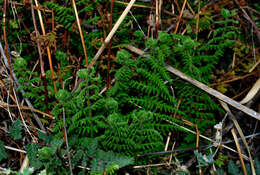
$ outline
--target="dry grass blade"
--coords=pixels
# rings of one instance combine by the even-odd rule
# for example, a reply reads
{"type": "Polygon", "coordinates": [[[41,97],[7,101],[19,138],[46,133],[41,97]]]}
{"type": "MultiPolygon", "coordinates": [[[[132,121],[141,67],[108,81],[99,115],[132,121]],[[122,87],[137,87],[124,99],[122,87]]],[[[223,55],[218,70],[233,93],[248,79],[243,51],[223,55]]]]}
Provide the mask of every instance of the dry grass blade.
{"type": "Polygon", "coordinates": [[[88,68],[94,65],[95,63],[102,53],[107,45],[110,41],[120,25],[123,21],[126,16],[135,2],[135,0],[131,0],[130,3],[129,3],[120,17],[117,21],[113,28],[112,29],[109,34],[106,38],[104,42],[96,54],[92,61],[89,65],[88,68]]]}
{"type": "MultiPolygon", "coordinates": [[[[20,109],[27,110],[31,110],[31,111],[39,113],[46,116],[50,119],[54,120],[55,118],[55,117],[51,115],[36,109],[26,106],[20,106],[19,105],[20,109]]],[[[7,107],[19,107],[17,105],[13,105],[3,104],[1,102],[0,107],[4,107],[2,108],[7,107]]]]}
{"type": "Polygon", "coordinates": [[[183,73],[176,69],[171,66],[167,65],[166,64],[166,69],[170,72],[185,80],[199,88],[211,95],[228,104],[239,110],[240,110],[252,117],[253,117],[258,120],[260,120],[260,114],[249,108],[228,97],[217,91],[196,80],[189,77],[183,73]]]}
{"type": "MultiPolygon", "coordinates": [[[[183,126],[179,125],[178,124],[168,120],[163,119],[165,120],[165,121],[174,125],[183,129],[188,132],[193,133],[191,134],[197,135],[197,134],[196,132],[189,129],[183,126]]],[[[207,137],[203,135],[199,134],[199,138],[200,137],[209,141],[213,143],[215,143],[215,142],[214,140],[207,137]]],[[[221,146],[222,146],[227,149],[233,152],[237,153],[237,151],[227,146],[222,144],[221,146]]],[[[247,160],[248,160],[250,159],[246,156],[242,154],[243,158],[247,160]]]]}
{"type": "Polygon", "coordinates": [[[5,148],[6,149],[18,152],[22,153],[26,153],[26,151],[19,149],[8,146],[4,146],[5,148]]]}
{"type": "Polygon", "coordinates": [[[223,107],[228,113],[228,114],[231,118],[241,138],[243,143],[245,146],[247,150],[249,156],[250,166],[251,164],[252,174],[255,175],[256,175],[255,168],[254,169],[254,164],[250,151],[249,147],[247,143],[244,135],[241,128],[238,123],[235,117],[231,112],[227,104],[223,102],[220,101],[220,102],[223,107]]]}
{"type": "Polygon", "coordinates": [[[26,155],[24,159],[21,167],[19,171],[21,173],[23,173],[25,168],[28,168],[29,164],[29,159],[27,155],[26,155]]]}
{"type": "Polygon", "coordinates": [[[260,58],[256,63],[249,71],[250,72],[252,72],[260,63],[260,58]]]}
{"type": "Polygon", "coordinates": [[[168,149],[169,142],[171,137],[171,132],[169,132],[166,143],[165,148],[164,150],[167,151],[168,149]]]}
{"type": "MultiPolygon", "coordinates": [[[[24,126],[26,130],[33,140],[36,138],[32,135],[32,134],[28,128],[28,126],[27,126],[23,116],[20,108],[19,105],[18,106],[18,110],[20,115],[21,121],[22,121],[24,126]]],[[[16,104],[19,104],[17,98],[16,93],[14,88],[13,87],[13,92],[15,97],[16,103],[16,104]]]]}
{"type": "Polygon", "coordinates": [[[88,58],[86,49],[84,40],[81,27],[79,19],[77,10],[75,0],[72,0],[72,3],[75,14],[78,27],[79,31],[82,44],[84,54],[86,63],[86,66],[88,66],[88,58]]]}
{"type": "Polygon", "coordinates": [[[244,161],[242,157],[242,153],[241,149],[239,145],[238,139],[235,133],[235,131],[233,128],[231,131],[234,138],[238,153],[242,168],[244,175],[247,175],[246,169],[244,161]]]}
{"type": "Polygon", "coordinates": [[[181,12],[178,18],[178,20],[174,33],[176,34],[178,30],[179,25],[184,11],[185,5],[186,7],[187,0],[185,0],[182,7],[181,12]]]}
{"type": "Polygon", "coordinates": [[[256,94],[257,94],[260,89],[260,78],[259,78],[248,93],[244,99],[239,102],[242,104],[246,104],[247,103],[252,99],[253,99],[256,94]]]}

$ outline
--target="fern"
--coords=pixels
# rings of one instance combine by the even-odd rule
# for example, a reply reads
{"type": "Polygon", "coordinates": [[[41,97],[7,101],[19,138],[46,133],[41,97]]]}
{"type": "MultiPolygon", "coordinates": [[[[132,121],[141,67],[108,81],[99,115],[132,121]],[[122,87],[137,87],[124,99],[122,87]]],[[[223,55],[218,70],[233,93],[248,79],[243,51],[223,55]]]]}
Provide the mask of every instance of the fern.
{"type": "MultiPolygon", "coordinates": [[[[179,122],[171,116],[178,116],[179,118],[187,120],[197,125],[201,133],[214,124],[214,115],[218,112],[222,112],[222,109],[213,101],[209,95],[193,86],[182,81],[168,73],[164,66],[166,61],[172,64],[186,74],[204,83],[209,84],[212,79],[211,74],[213,73],[215,65],[218,64],[225,51],[236,42],[232,39],[236,37],[235,26],[236,21],[232,20],[230,15],[225,15],[224,20],[216,22],[216,25],[222,25],[221,30],[216,30],[213,34],[211,39],[204,45],[188,36],[169,34],[162,32],[158,35],[158,40],[154,40],[150,39],[145,43],[148,50],[144,55],[148,55],[135,60],[130,59],[130,55],[127,51],[122,50],[117,53],[117,62],[123,66],[117,71],[116,76],[117,81],[115,86],[106,94],[119,102],[120,108],[127,108],[128,117],[124,117],[125,121],[119,126],[123,128],[121,133],[125,133],[124,135],[120,135],[113,140],[108,140],[104,143],[113,149],[114,145],[109,142],[117,143],[119,145],[125,145],[125,143],[119,143],[125,141],[129,144],[127,149],[131,151],[131,144],[134,140],[130,136],[125,125],[130,121],[131,111],[138,107],[146,111],[151,111],[154,117],[151,122],[157,121],[157,125],[153,128],[162,135],[166,135],[168,130],[158,130],[158,128],[174,128],[169,124],[165,124],[162,116],[171,121],[179,122]],[[177,110],[177,104],[178,100],[180,104],[177,110]]],[[[189,142],[195,139],[195,137],[191,138],[188,134],[185,140],[189,142]]],[[[114,146],[120,150],[126,150],[126,146],[114,146]]],[[[121,118],[121,114],[116,116],[121,118]]],[[[113,133],[117,133],[116,129],[113,133]]]]}
{"type": "MultiPolygon", "coordinates": [[[[58,117],[58,115],[62,113],[62,107],[64,107],[67,116],[71,116],[66,121],[66,125],[70,127],[68,127],[68,134],[76,134],[80,136],[87,135],[92,137],[96,134],[105,127],[104,121],[105,119],[101,110],[105,106],[105,101],[101,95],[99,95],[100,85],[100,77],[95,77],[95,71],[92,67],[90,70],[86,69],[79,70],[77,75],[84,80],[79,84],[78,89],[72,94],[65,90],[60,90],[56,96],[56,98],[61,102],[57,105],[56,105],[53,111],[53,114],[58,117]]],[[[60,119],[54,129],[56,132],[63,127],[63,123],[60,119]]]]}
{"type": "MultiPolygon", "coordinates": [[[[76,19],[75,16],[72,6],[68,7],[67,7],[57,2],[53,2],[47,1],[43,3],[49,8],[53,10],[54,10],[55,16],[55,21],[56,21],[65,28],[71,31],[72,30],[72,26],[76,19]]],[[[76,6],[81,10],[77,10],[79,15],[83,14],[87,14],[91,15],[96,8],[97,4],[103,1],[99,0],[95,1],[85,0],[81,0],[76,2],[76,6]]],[[[92,23],[98,20],[100,18],[98,17],[91,18],[90,19],[84,22],[84,24],[87,24],[92,23]]]]}
{"type": "Polygon", "coordinates": [[[54,2],[47,1],[43,3],[45,4],[43,5],[45,5],[51,9],[54,10],[55,14],[55,21],[56,21],[60,24],[64,26],[66,29],[70,29],[71,31],[71,26],[72,24],[75,20],[75,15],[74,17],[72,8],[70,8],[60,5],[59,4],[54,2]]]}
{"type": "Polygon", "coordinates": [[[106,130],[103,136],[100,137],[104,148],[109,149],[123,153],[129,155],[135,155],[139,153],[144,153],[149,151],[153,151],[157,150],[162,149],[163,145],[163,138],[161,134],[155,129],[156,125],[154,118],[155,118],[152,112],[148,112],[144,110],[136,110],[128,115],[123,115],[116,113],[109,115],[107,121],[109,125],[106,130]]]}
{"type": "Polygon", "coordinates": [[[24,96],[32,101],[34,107],[41,110],[46,110],[46,105],[45,107],[44,100],[45,98],[43,94],[44,87],[42,85],[42,80],[38,77],[38,73],[37,72],[33,72],[26,70],[27,68],[27,62],[24,58],[20,57],[17,57],[14,64],[14,71],[16,71],[16,74],[19,79],[18,78],[18,82],[22,85],[18,87],[18,91],[21,91],[22,89],[25,91],[24,96]]]}

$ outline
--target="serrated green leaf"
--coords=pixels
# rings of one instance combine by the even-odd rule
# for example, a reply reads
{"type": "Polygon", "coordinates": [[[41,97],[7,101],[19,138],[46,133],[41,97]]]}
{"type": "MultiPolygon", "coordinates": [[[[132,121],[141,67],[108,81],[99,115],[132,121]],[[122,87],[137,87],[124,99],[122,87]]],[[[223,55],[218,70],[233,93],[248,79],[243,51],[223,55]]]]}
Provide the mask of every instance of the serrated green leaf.
{"type": "Polygon", "coordinates": [[[2,141],[0,139],[0,161],[2,161],[4,159],[8,158],[8,156],[6,152],[5,153],[5,148],[2,141]]]}
{"type": "Polygon", "coordinates": [[[29,157],[30,167],[35,167],[33,168],[38,169],[42,166],[42,162],[40,162],[37,158],[38,150],[39,146],[35,144],[28,144],[30,145],[26,145],[25,148],[25,149],[27,153],[28,159],[29,157]]]}
{"type": "Polygon", "coordinates": [[[18,140],[22,138],[22,133],[21,135],[22,127],[20,119],[17,119],[12,125],[10,128],[10,135],[14,140],[18,140]]]}
{"type": "Polygon", "coordinates": [[[236,175],[240,174],[239,171],[240,173],[238,166],[231,160],[230,159],[228,166],[228,173],[230,173],[232,175],[236,175]]]}

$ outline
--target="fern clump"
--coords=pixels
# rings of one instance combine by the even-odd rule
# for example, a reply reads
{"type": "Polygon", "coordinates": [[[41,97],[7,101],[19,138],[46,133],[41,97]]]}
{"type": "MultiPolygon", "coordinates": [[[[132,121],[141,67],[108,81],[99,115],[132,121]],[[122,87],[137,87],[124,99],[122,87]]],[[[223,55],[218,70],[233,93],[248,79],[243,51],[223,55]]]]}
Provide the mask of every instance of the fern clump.
{"type": "Polygon", "coordinates": [[[26,69],[28,69],[27,65],[27,61],[23,58],[21,57],[17,57],[14,64],[14,70],[16,73],[17,78],[18,76],[18,81],[20,85],[18,88],[18,91],[24,90],[24,97],[30,99],[33,104],[34,108],[36,108],[44,111],[45,109],[46,111],[46,106],[44,103],[45,98],[47,98],[43,95],[44,87],[43,85],[42,87],[42,81],[37,72],[33,72],[29,70],[26,69]]]}
{"type": "MultiPolygon", "coordinates": [[[[230,19],[231,15],[223,11],[224,20],[216,22],[216,25],[222,25],[213,34],[211,38],[205,45],[188,36],[184,36],[175,34],[170,34],[163,32],[160,33],[157,40],[148,39],[146,43],[147,51],[145,54],[136,60],[132,59],[126,50],[122,50],[117,53],[117,62],[123,66],[115,74],[117,81],[115,85],[107,94],[117,100],[121,109],[127,108],[127,112],[131,113],[131,109],[142,108],[142,110],[149,111],[156,117],[150,120],[158,123],[154,128],[162,135],[166,135],[168,130],[173,128],[173,126],[164,122],[166,120],[178,122],[186,120],[198,126],[201,133],[214,124],[214,116],[222,110],[210,96],[201,90],[179,79],[179,78],[169,74],[164,66],[166,62],[170,64],[188,75],[204,83],[209,84],[212,79],[211,75],[213,74],[215,65],[217,65],[224,54],[235,42],[233,39],[236,35],[235,30],[236,21],[230,19]],[[157,128],[164,128],[162,131],[157,128]]],[[[188,135],[184,139],[189,142],[196,138],[188,135]]],[[[127,117],[125,123],[128,123],[127,119],[127,117]]],[[[181,129],[177,127],[176,129],[181,129]]]]}
{"type": "MultiPolygon", "coordinates": [[[[58,99],[60,103],[56,105],[53,111],[53,114],[58,117],[62,112],[62,108],[64,107],[66,116],[68,116],[66,122],[67,127],[68,125],[68,134],[75,134],[79,136],[89,136],[93,137],[95,134],[99,133],[99,128],[101,131],[105,127],[104,120],[103,112],[101,110],[105,104],[104,98],[99,94],[100,86],[100,77],[95,77],[95,71],[93,67],[90,69],[82,69],[77,72],[77,74],[83,81],[79,85],[77,89],[73,94],[65,90],[60,90],[56,95],[57,101],[58,99]]],[[[55,129],[56,132],[63,127],[61,119],[56,126],[55,129]]]]}

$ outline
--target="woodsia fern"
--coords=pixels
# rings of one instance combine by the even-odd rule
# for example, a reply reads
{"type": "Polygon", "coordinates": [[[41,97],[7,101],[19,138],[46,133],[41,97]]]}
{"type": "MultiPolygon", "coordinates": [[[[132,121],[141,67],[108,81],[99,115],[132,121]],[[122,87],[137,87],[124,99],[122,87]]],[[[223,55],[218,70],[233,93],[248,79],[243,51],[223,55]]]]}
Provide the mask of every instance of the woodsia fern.
{"type": "MultiPolygon", "coordinates": [[[[200,131],[202,132],[214,124],[214,116],[223,110],[221,109],[209,95],[193,86],[168,73],[164,66],[165,62],[172,65],[186,74],[204,83],[209,84],[215,66],[224,54],[236,41],[232,40],[236,37],[235,28],[236,21],[230,19],[231,15],[223,15],[225,20],[216,22],[216,25],[222,25],[221,30],[216,30],[213,34],[211,39],[204,44],[197,41],[188,36],[169,34],[162,32],[159,35],[157,40],[150,39],[145,43],[148,50],[144,55],[135,60],[130,58],[130,53],[124,50],[119,51],[117,55],[118,63],[123,66],[117,71],[116,76],[117,81],[114,87],[108,92],[108,96],[112,97],[119,102],[120,107],[129,109],[126,111],[131,111],[131,109],[140,108],[147,111],[151,111],[157,117],[158,126],[170,129],[172,126],[162,121],[162,115],[166,119],[178,122],[177,118],[187,120],[198,125],[200,131]]],[[[167,129],[158,130],[163,135],[167,133],[167,129]]],[[[187,136],[185,139],[191,141],[196,138],[187,136]]]]}

